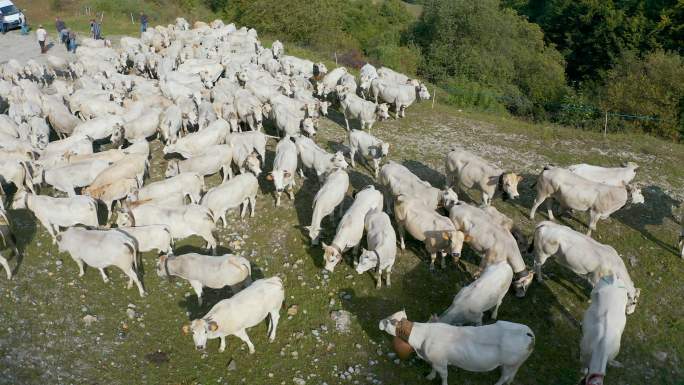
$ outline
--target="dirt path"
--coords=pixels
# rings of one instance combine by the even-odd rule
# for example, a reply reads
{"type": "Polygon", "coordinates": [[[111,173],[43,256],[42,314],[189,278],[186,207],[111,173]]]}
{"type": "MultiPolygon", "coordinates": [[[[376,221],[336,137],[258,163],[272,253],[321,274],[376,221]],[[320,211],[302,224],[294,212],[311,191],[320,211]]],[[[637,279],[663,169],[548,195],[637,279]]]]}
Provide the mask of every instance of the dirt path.
{"type": "Polygon", "coordinates": [[[52,55],[66,58],[73,57],[73,54],[68,53],[64,45],[59,43],[57,34],[53,31],[48,31],[48,41],[50,47],[46,54],[41,55],[38,43],[36,39],[35,32],[32,31],[29,35],[21,35],[20,30],[13,30],[4,35],[0,35],[0,51],[2,54],[0,57],[0,65],[11,59],[16,59],[22,64],[31,59],[35,59],[41,62],[45,62],[48,55],[52,55]]]}

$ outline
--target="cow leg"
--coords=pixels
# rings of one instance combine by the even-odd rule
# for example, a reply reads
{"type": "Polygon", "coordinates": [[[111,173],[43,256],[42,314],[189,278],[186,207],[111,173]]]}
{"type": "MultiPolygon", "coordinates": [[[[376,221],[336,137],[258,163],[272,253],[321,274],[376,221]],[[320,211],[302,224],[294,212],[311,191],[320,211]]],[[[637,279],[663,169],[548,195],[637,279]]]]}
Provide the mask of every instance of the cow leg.
{"type": "Polygon", "coordinates": [[[77,264],[79,268],[79,277],[83,277],[84,275],[84,266],[83,261],[79,258],[78,258],[72,256],[72,258],[77,264]]]}
{"type": "Polygon", "coordinates": [[[356,153],[353,147],[350,150],[350,159],[352,168],[354,168],[356,167],[355,160],[355,155],[356,153]]]}
{"type": "Polygon", "coordinates": [[[386,269],[386,286],[389,287],[391,286],[391,277],[390,279],[391,273],[391,267],[386,269]]]}
{"type": "Polygon", "coordinates": [[[226,336],[223,335],[219,337],[220,339],[220,343],[219,352],[224,352],[226,347],[226,336]]]}
{"type": "Polygon", "coordinates": [[[512,383],[513,380],[518,370],[522,363],[515,365],[502,365],[502,372],[500,378],[495,385],[506,385],[512,383]]]}
{"type": "Polygon", "coordinates": [[[400,117],[401,106],[397,103],[395,103],[395,119],[399,119],[400,117]]]}
{"type": "Polygon", "coordinates": [[[493,310],[491,314],[491,318],[495,320],[497,319],[498,315],[498,309],[500,306],[502,302],[503,298],[501,298],[497,303],[493,310]]]}
{"type": "Polygon", "coordinates": [[[290,200],[294,200],[294,178],[293,181],[291,185],[289,186],[288,187],[288,195],[290,200]]]}
{"type": "Polygon", "coordinates": [[[400,241],[400,248],[403,250],[405,250],[404,233],[404,229],[402,225],[400,224],[398,224],[399,235],[400,241]]]}
{"type": "Polygon", "coordinates": [[[382,284],[382,272],[379,266],[380,265],[378,265],[375,276],[376,282],[376,288],[379,289],[381,288],[382,284]]]}
{"type": "Polygon", "coordinates": [[[139,291],[139,293],[141,297],[145,297],[146,294],[143,288],[141,283],[138,278],[136,273],[132,266],[129,269],[124,271],[124,272],[129,278],[128,288],[132,287],[132,283],[135,283],[139,291]]]}
{"type": "Polygon", "coordinates": [[[546,198],[545,196],[542,196],[538,194],[533,204],[530,214],[530,219],[533,220],[536,212],[539,206],[543,203],[546,198]]]}
{"type": "Polygon", "coordinates": [[[441,259],[441,268],[444,269],[446,268],[446,253],[444,251],[440,251],[441,259]]]}
{"type": "Polygon", "coordinates": [[[232,169],[229,164],[228,166],[223,166],[222,169],[223,178],[222,179],[222,183],[225,183],[228,179],[232,179],[233,175],[232,174],[232,169]]]}
{"type": "Polygon", "coordinates": [[[488,193],[484,192],[482,192],[482,207],[486,207],[490,205],[491,203],[491,198],[488,193]]]}
{"type": "Polygon", "coordinates": [[[198,299],[198,304],[201,308],[202,304],[202,298],[203,286],[201,282],[194,280],[189,281],[189,282],[196,294],[198,299]]]}
{"type": "Polygon", "coordinates": [[[240,216],[241,219],[245,219],[244,218],[246,214],[249,202],[249,199],[246,199],[246,200],[242,202],[242,206],[240,216]]]}
{"type": "Polygon", "coordinates": [[[590,210],[590,215],[589,228],[586,234],[587,236],[591,236],[592,232],[596,230],[596,226],[599,219],[600,219],[600,215],[596,212],[594,210],[590,210]]]}
{"type": "Polygon", "coordinates": [[[357,244],[353,249],[353,265],[355,268],[358,264],[359,260],[359,250],[360,244],[357,244]]]}
{"type": "Polygon", "coordinates": [[[256,197],[257,196],[254,196],[249,198],[250,208],[250,216],[252,219],[255,215],[256,197]]]}
{"type": "Polygon", "coordinates": [[[7,278],[8,280],[12,278],[12,272],[8,263],[7,259],[0,255],[0,266],[2,266],[6,271],[7,278]]]}
{"type": "Polygon", "coordinates": [[[434,271],[435,269],[434,264],[436,260],[437,256],[437,253],[435,252],[431,253],[430,254],[430,260],[431,258],[430,267],[430,271],[434,271]]]}
{"type": "Polygon", "coordinates": [[[222,227],[226,228],[225,227],[227,226],[227,222],[226,215],[227,209],[225,212],[224,210],[220,216],[220,218],[222,222],[222,227]]]}
{"type": "Polygon", "coordinates": [[[546,202],[547,208],[547,212],[549,220],[554,220],[554,217],[552,208],[553,204],[553,200],[547,200],[546,202]]]}
{"type": "Polygon", "coordinates": [[[280,206],[281,194],[280,190],[275,192],[276,196],[276,204],[275,202],[276,207],[280,206]]]}
{"type": "Polygon", "coordinates": [[[346,118],[346,114],[344,115],[345,123],[347,131],[350,131],[350,129],[347,117],[346,118]]]}
{"type": "Polygon", "coordinates": [[[271,319],[269,331],[269,342],[274,342],[274,341],[276,337],[276,331],[280,316],[279,313],[279,308],[277,308],[269,313],[271,319]]]}
{"type": "Polygon", "coordinates": [[[255,353],[255,349],[248,335],[247,334],[245,329],[242,329],[234,334],[235,336],[239,338],[248,345],[250,355],[255,353]]]}
{"type": "Polygon", "coordinates": [[[99,270],[103,279],[104,283],[109,283],[109,278],[108,278],[104,269],[105,268],[99,268],[99,270]]]}

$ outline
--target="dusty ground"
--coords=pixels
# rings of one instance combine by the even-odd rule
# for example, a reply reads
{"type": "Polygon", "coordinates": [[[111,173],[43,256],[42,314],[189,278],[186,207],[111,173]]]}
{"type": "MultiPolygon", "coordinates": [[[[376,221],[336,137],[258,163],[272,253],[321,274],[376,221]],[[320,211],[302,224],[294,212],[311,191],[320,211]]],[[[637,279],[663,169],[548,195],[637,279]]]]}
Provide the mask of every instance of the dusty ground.
{"type": "MultiPolygon", "coordinates": [[[[464,254],[465,268],[448,264],[446,269],[429,274],[422,244],[410,240],[395,264],[391,288],[376,290],[370,274],[357,275],[348,261],[339,265],[333,274],[323,273],[321,247],[311,247],[302,226],[310,224],[311,201],[318,186],[311,178],[300,180],[294,202],[283,196],[283,206],[274,208],[273,187],[261,176],[256,218],[240,220],[235,213],[229,214],[229,227],[219,229],[220,251],[240,254],[251,260],[255,277],[280,275],[286,284],[286,308],[298,304],[298,314],[288,317],[284,308],[275,343],[267,343],[265,322],[248,331],[257,351],[251,356],[239,340],[229,336],[226,352],[218,353],[218,340],[209,341],[206,353],[195,352],[191,338],[180,333],[181,325],[206,313],[215,302],[230,295],[230,290],[207,290],[202,308],[186,282],[161,280],[154,274],[156,255],[143,255],[143,282],[150,295],[142,300],[135,290],[126,290],[124,276],[115,268],[109,269],[111,283],[104,284],[96,270],[87,269],[84,278],[77,278],[77,267],[67,254],[59,254],[44,230],[25,209],[10,212],[24,257],[9,261],[17,276],[10,281],[0,277],[0,384],[302,384],[379,384],[424,384],[429,367],[417,359],[399,363],[391,353],[389,337],[377,329],[378,320],[403,308],[412,320],[421,321],[444,310],[461,287],[471,282],[479,257],[466,248],[464,254]],[[337,331],[329,312],[346,309],[352,315],[349,333],[337,331]],[[89,327],[84,321],[85,316],[97,317],[89,327]]],[[[436,186],[443,186],[443,156],[456,143],[524,175],[520,200],[506,203],[497,198],[493,204],[513,218],[529,237],[535,224],[526,217],[533,198],[532,183],[544,164],[564,165],[582,162],[611,165],[635,159],[641,166],[636,179],[644,185],[645,205],[624,208],[611,219],[599,222],[595,238],[618,249],[642,295],[635,314],[628,317],[617,367],[609,367],[606,384],[635,385],[648,384],[681,385],[684,381],[684,311],[683,262],[674,252],[684,182],[684,147],[638,135],[612,135],[605,138],[597,134],[548,126],[533,126],[509,119],[463,113],[446,106],[423,103],[410,108],[404,120],[383,122],[375,126],[372,133],[391,143],[390,156],[436,186]]],[[[580,324],[590,290],[582,280],[550,261],[544,269],[548,280],[533,283],[526,298],[519,300],[508,294],[499,312],[499,319],[528,324],[536,334],[535,351],[517,375],[516,385],[574,385],[579,381],[580,324]]],[[[316,142],[330,150],[344,149],[345,133],[341,116],[334,112],[324,121],[316,142]]],[[[471,373],[451,368],[450,384],[481,385],[495,383],[499,372],[471,373]]],[[[350,174],[354,191],[374,182],[368,169],[359,164],[350,174]]],[[[166,162],[161,156],[161,145],[155,140],[151,180],[162,179],[166,162]]],[[[201,250],[202,240],[192,238],[176,244],[176,253],[201,250]]],[[[584,232],[586,215],[580,212],[562,222],[584,232]]],[[[336,226],[324,220],[323,241],[332,240],[336,226]]],[[[275,142],[270,141],[265,170],[270,170],[275,142]]],[[[207,184],[214,187],[220,180],[214,175],[207,184]]],[[[351,193],[344,205],[351,204],[351,193]]]]}
{"type": "Polygon", "coordinates": [[[4,35],[0,35],[0,65],[11,59],[15,59],[23,63],[30,59],[37,60],[41,62],[45,62],[47,56],[52,55],[62,57],[72,57],[73,55],[68,53],[64,45],[58,43],[58,34],[51,29],[48,31],[49,35],[48,40],[50,48],[46,54],[41,55],[40,50],[34,31],[27,35],[21,35],[20,30],[13,30],[4,35]]]}

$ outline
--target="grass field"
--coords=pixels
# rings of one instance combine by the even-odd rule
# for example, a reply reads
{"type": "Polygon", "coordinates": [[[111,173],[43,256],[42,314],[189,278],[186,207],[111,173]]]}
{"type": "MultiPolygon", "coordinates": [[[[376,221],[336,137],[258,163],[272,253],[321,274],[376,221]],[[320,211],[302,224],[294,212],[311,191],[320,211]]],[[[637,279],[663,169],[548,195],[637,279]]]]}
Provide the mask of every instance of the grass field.
{"type": "MultiPolygon", "coordinates": [[[[278,275],[285,281],[286,299],[275,343],[266,341],[266,322],[248,331],[257,351],[252,356],[236,337],[229,337],[226,352],[218,353],[218,340],[211,340],[205,353],[195,351],[190,337],[181,334],[181,325],[206,313],[215,302],[230,295],[230,290],[206,290],[202,308],[187,282],[162,280],[155,275],[156,255],[143,255],[143,282],[149,295],[141,299],[135,289],[125,290],[125,276],[115,268],[109,269],[111,282],[105,285],[95,269],[87,269],[84,278],[77,278],[78,268],[68,255],[59,253],[44,230],[27,210],[11,210],[10,214],[23,257],[9,261],[17,275],[10,281],[0,277],[0,384],[292,384],[296,377],[310,384],[422,384],[430,368],[417,358],[397,363],[390,353],[390,338],[378,329],[378,320],[404,308],[412,320],[423,321],[446,308],[461,287],[470,283],[480,258],[465,247],[465,270],[448,263],[447,268],[430,274],[422,244],[411,240],[398,256],[392,276],[392,287],[376,290],[371,274],[357,275],[348,261],[339,265],[333,274],[324,274],[321,247],[311,247],[302,226],[310,224],[312,199],[318,186],[312,178],[300,180],[294,202],[283,196],[282,207],[274,208],[273,187],[261,176],[256,218],[240,220],[234,211],[227,228],[219,230],[220,252],[233,252],[249,258],[256,278],[278,275]],[[350,334],[337,333],[329,312],[342,309],[353,314],[350,334]],[[288,318],[285,309],[295,304],[300,308],[297,314],[288,318]],[[82,319],[89,314],[98,320],[87,327],[82,319]],[[126,311],[133,304],[136,317],[130,319],[126,311]],[[339,377],[346,372],[350,379],[339,377]]],[[[599,222],[595,238],[618,249],[642,295],[635,314],[628,317],[617,367],[609,367],[606,384],[635,385],[645,384],[684,385],[684,285],[684,263],[674,250],[684,195],[684,146],[640,135],[614,133],[608,136],[549,125],[535,125],[504,117],[464,111],[440,104],[421,103],[408,109],[406,120],[381,122],[372,129],[376,136],[391,143],[390,158],[400,162],[437,187],[443,186],[443,157],[452,144],[458,144],[524,176],[520,200],[506,203],[496,198],[494,205],[515,220],[529,238],[535,223],[526,218],[534,195],[531,185],[544,164],[566,165],[583,162],[615,166],[626,160],[639,162],[637,181],[643,184],[646,204],[622,209],[609,220],[599,222]]],[[[580,323],[591,291],[584,281],[550,261],[543,269],[548,277],[542,284],[534,282],[524,300],[508,294],[499,312],[499,319],[524,323],[536,333],[536,349],[517,375],[516,385],[575,385],[579,380],[580,323]]],[[[345,135],[342,116],[334,111],[323,123],[316,141],[329,150],[344,149],[345,135]]],[[[494,384],[500,373],[471,373],[451,368],[449,384],[494,384]]],[[[371,171],[359,164],[350,173],[354,191],[373,183],[371,171]]],[[[162,179],[165,164],[158,141],[153,142],[152,181],[162,179]]],[[[203,242],[196,237],[176,244],[176,254],[199,249],[203,242]]],[[[587,215],[580,213],[561,222],[584,232],[587,215]]],[[[331,241],[336,228],[326,220],[322,240],[331,241]]],[[[270,142],[265,171],[270,170],[275,143],[270,142]]],[[[310,52],[287,48],[290,54],[316,56],[310,52]]],[[[219,183],[218,175],[207,180],[210,187],[219,183]]],[[[479,202],[478,194],[461,198],[479,202]]],[[[40,193],[55,194],[45,187],[40,193]]],[[[351,192],[344,205],[351,204],[351,192]]]]}

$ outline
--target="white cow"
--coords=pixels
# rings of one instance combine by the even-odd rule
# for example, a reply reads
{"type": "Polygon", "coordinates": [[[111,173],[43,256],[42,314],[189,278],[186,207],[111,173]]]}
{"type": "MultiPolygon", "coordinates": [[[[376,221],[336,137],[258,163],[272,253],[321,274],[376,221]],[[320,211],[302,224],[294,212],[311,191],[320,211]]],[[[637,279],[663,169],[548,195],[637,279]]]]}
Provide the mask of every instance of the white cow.
{"type": "Polygon", "coordinates": [[[411,105],[417,100],[427,100],[431,97],[424,83],[419,85],[405,84],[399,84],[393,83],[381,78],[376,78],[371,83],[371,91],[374,97],[376,103],[381,100],[389,104],[394,104],[395,108],[395,118],[405,117],[405,109],[411,105]]]}
{"type": "MultiPolygon", "coordinates": [[[[566,169],[558,167],[546,167],[539,176],[536,185],[537,195],[530,213],[530,219],[533,219],[537,209],[547,198],[551,197],[559,201],[562,208],[584,211],[589,211],[590,218],[587,235],[591,235],[592,231],[596,229],[596,225],[599,219],[606,219],[612,214],[627,204],[630,199],[635,204],[644,203],[644,198],[639,188],[630,185],[612,186],[588,180],[566,169]]],[[[553,220],[551,201],[547,201],[548,218],[553,220]]]]}
{"type": "Polygon", "coordinates": [[[408,343],[420,358],[428,362],[432,369],[426,378],[433,381],[439,372],[442,385],[448,385],[448,366],[452,365],[468,371],[479,372],[487,372],[502,367],[501,376],[495,385],[511,384],[518,370],[531,354],[534,348],[535,336],[531,329],[525,325],[502,321],[489,325],[476,327],[470,326],[453,326],[441,323],[420,323],[409,321],[405,312],[400,311],[379,322],[379,329],[408,343]]]}
{"type": "Polygon", "coordinates": [[[340,168],[332,171],[321,188],[316,194],[314,198],[313,205],[312,221],[310,226],[305,227],[311,240],[312,245],[317,245],[321,229],[321,223],[324,218],[332,213],[331,222],[334,222],[334,209],[339,206],[340,213],[344,198],[349,187],[349,177],[346,171],[340,168]]]}
{"type": "Polygon", "coordinates": [[[41,195],[36,195],[24,192],[16,192],[12,207],[15,209],[25,208],[33,212],[36,218],[46,229],[52,238],[54,243],[56,243],[56,235],[59,231],[61,227],[68,227],[80,224],[94,227],[98,227],[97,205],[96,201],[92,198],[84,196],[77,196],[65,198],[57,198],[41,195]]]}
{"type": "Polygon", "coordinates": [[[628,301],[628,297],[624,283],[617,277],[612,275],[602,277],[592,291],[591,298],[591,304],[585,313],[582,324],[583,333],[580,348],[582,366],[585,377],[583,383],[587,385],[602,385],[605,377],[607,364],[619,354],[621,339],[626,323],[624,309],[628,301]]]}
{"type": "Polygon", "coordinates": [[[341,112],[343,113],[347,130],[350,130],[348,119],[354,119],[359,120],[361,129],[367,128],[369,132],[376,120],[380,121],[389,119],[388,105],[384,103],[378,104],[365,100],[353,93],[340,91],[340,102],[341,112]]]}
{"type": "Polygon", "coordinates": [[[392,226],[389,216],[381,210],[376,209],[366,213],[365,223],[366,237],[368,245],[368,249],[363,249],[356,269],[357,273],[361,274],[373,268],[376,268],[376,288],[382,287],[382,273],[385,272],[386,276],[386,286],[390,288],[391,284],[390,274],[395,261],[397,248],[396,245],[396,234],[392,226]]]}
{"type": "Polygon", "coordinates": [[[313,140],[302,136],[290,138],[295,142],[298,150],[302,165],[299,171],[301,176],[304,178],[303,167],[314,169],[319,181],[325,179],[326,175],[335,169],[346,169],[348,166],[341,151],[331,154],[320,148],[313,140]]]}
{"type": "Polygon", "coordinates": [[[267,175],[266,179],[273,182],[275,188],[276,200],[276,206],[280,206],[280,198],[283,191],[287,191],[291,200],[294,200],[295,175],[298,163],[297,148],[288,135],[277,143],[275,157],[273,163],[273,170],[267,175]]]}
{"type": "Polygon", "coordinates": [[[205,186],[203,177],[194,173],[182,173],[173,177],[164,180],[151,183],[146,186],[140,188],[135,195],[136,200],[142,201],[162,198],[175,193],[180,193],[189,197],[192,203],[198,203],[201,199],[201,195],[205,190],[205,186]]]}
{"type": "Polygon", "coordinates": [[[240,217],[244,219],[249,205],[251,209],[249,217],[254,217],[255,213],[256,197],[258,190],[258,181],[254,174],[249,173],[245,173],[234,177],[224,183],[209,190],[202,198],[200,204],[209,210],[216,224],[220,218],[225,228],[227,225],[226,214],[227,210],[242,206],[240,217]]]}
{"type": "Polygon", "coordinates": [[[172,235],[168,227],[164,225],[149,225],[133,227],[131,226],[125,227],[117,227],[116,230],[121,231],[132,238],[135,242],[137,251],[140,253],[156,250],[160,253],[171,253],[174,242],[173,241],[172,235]]]}
{"type": "Polygon", "coordinates": [[[226,142],[226,138],[230,131],[229,123],[222,119],[218,119],[202,130],[188,135],[179,139],[175,142],[167,145],[163,148],[163,153],[166,154],[178,153],[185,158],[190,158],[198,155],[204,152],[206,148],[212,145],[222,144],[226,142]]]}
{"type": "Polygon", "coordinates": [[[81,187],[89,186],[101,172],[108,168],[111,164],[110,161],[94,159],[95,160],[72,163],[54,168],[44,169],[41,175],[33,179],[37,183],[43,182],[58,190],[66,193],[70,196],[76,196],[75,189],[81,187]]]}
{"type": "Polygon", "coordinates": [[[469,285],[462,288],[454,298],[449,308],[439,317],[433,317],[434,321],[460,326],[466,324],[474,324],[478,326],[482,325],[483,312],[492,309],[491,319],[497,319],[498,311],[504,297],[510,288],[513,276],[513,272],[510,266],[507,262],[503,261],[488,266],[480,276],[480,277],[469,285]]]}
{"type": "Polygon", "coordinates": [[[251,282],[251,266],[249,261],[244,257],[227,254],[220,256],[210,256],[194,253],[189,253],[175,256],[171,254],[160,256],[156,266],[156,272],[159,277],[170,277],[174,276],[182,278],[188,281],[196,293],[199,305],[202,306],[202,296],[203,286],[215,289],[220,289],[229,285],[235,294],[240,286],[247,287],[251,282]]]}
{"type": "Polygon", "coordinates": [[[508,198],[515,199],[520,196],[517,189],[519,182],[524,178],[513,172],[507,172],[491,164],[482,158],[472,153],[460,148],[454,148],[447,154],[445,164],[447,179],[446,186],[453,186],[454,184],[468,188],[474,188],[478,190],[482,193],[482,205],[489,206],[493,197],[498,189],[504,194],[504,199],[508,198]]]}
{"type": "Polygon", "coordinates": [[[222,183],[231,178],[232,178],[232,171],[231,166],[233,159],[233,148],[229,145],[214,145],[206,148],[204,153],[185,160],[171,159],[168,163],[165,173],[166,178],[175,176],[184,173],[194,173],[198,175],[205,176],[212,175],[221,171],[223,175],[222,183]]]}
{"type": "Polygon", "coordinates": [[[380,161],[388,156],[389,152],[390,144],[380,140],[368,133],[358,130],[348,131],[348,138],[350,150],[351,167],[355,167],[355,156],[358,151],[362,158],[365,162],[371,161],[375,177],[377,180],[379,174],[380,166],[380,161]]]}
{"type": "Polygon", "coordinates": [[[322,244],[324,252],[325,269],[332,272],[334,268],[342,259],[343,253],[350,248],[354,249],[355,262],[358,262],[358,249],[363,235],[365,218],[369,211],[377,209],[382,210],[383,206],[383,197],[381,192],[377,190],[371,184],[357,193],[353,203],[345,213],[338,225],[335,237],[332,243],[328,246],[324,241],[322,244]]]}
{"type": "Polygon", "coordinates": [[[629,300],[625,310],[626,314],[632,314],[635,310],[640,294],[640,289],[635,287],[624,262],[615,249],[611,246],[602,244],[568,227],[549,221],[537,223],[533,243],[533,247],[535,255],[535,267],[538,281],[544,280],[541,274],[541,268],[548,258],[555,256],[558,262],[580,276],[586,277],[591,285],[595,286],[603,273],[610,272],[623,282],[626,288],[629,300]]]}
{"type": "Polygon", "coordinates": [[[193,320],[190,325],[184,325],[183,330],[186,334],[192,331],[195,347],[199,350],[204,350],[208,339],[221,338],[219,352],[223,352],[226,346],[225,337],[231,335],[235,335],[248,345],[250,354],[255,353],[255,349],[245,329],[255,326],[270,315],[270,322],[268,330],[270,343],[275,340],[277,327],[280,315],[279,311],[283,304],[285,296],[284,287],[280,278],[274,277],[266,279],[261,279],[254,282],[249,286],[232,297],[218,302],[203,318],[193,320]]]}
{"type": "Polygon", "coordinates": [[[110,282],[104,269],[110,266],[115,266],[119,268],[129,277],[128,289],[135,283],[142,298],[146,294],[136,274],[137,264],[137,252],[134,239],[123,233],[115,230],[93,230],[77,227],[72,227],[57,235],[57,239],[60,252],[68,252],[79,267],[79,278],[84,275],[84,262],[90,266],[97,268],[100,272],[105,283],[110,282]]]}
{"type": "Polygon", "coordinates": [[[403,165],[393,161],[388,161],[380,170],[378,177],[378,182],[385,190],[386,208],[389,213],[392,207],[392,199],[402,195],[418,200],[423,204],[433,209],[444,206],[445,202],[458,202],[458,197],[452,189],[440,190],[434,187],[426,181],[422,180],[403,165]]]}
{"type": "Polygon", "coordinates": [[[622,166],[624,167],[608,168],[586,164],[578,164],[569,166],[568,169],[569,170],[576,174],[594,182],[606,184],[613,186],[619,186],[628,185],[635,178],[638,165],[633,162],[628,162],[622,166]]]}

